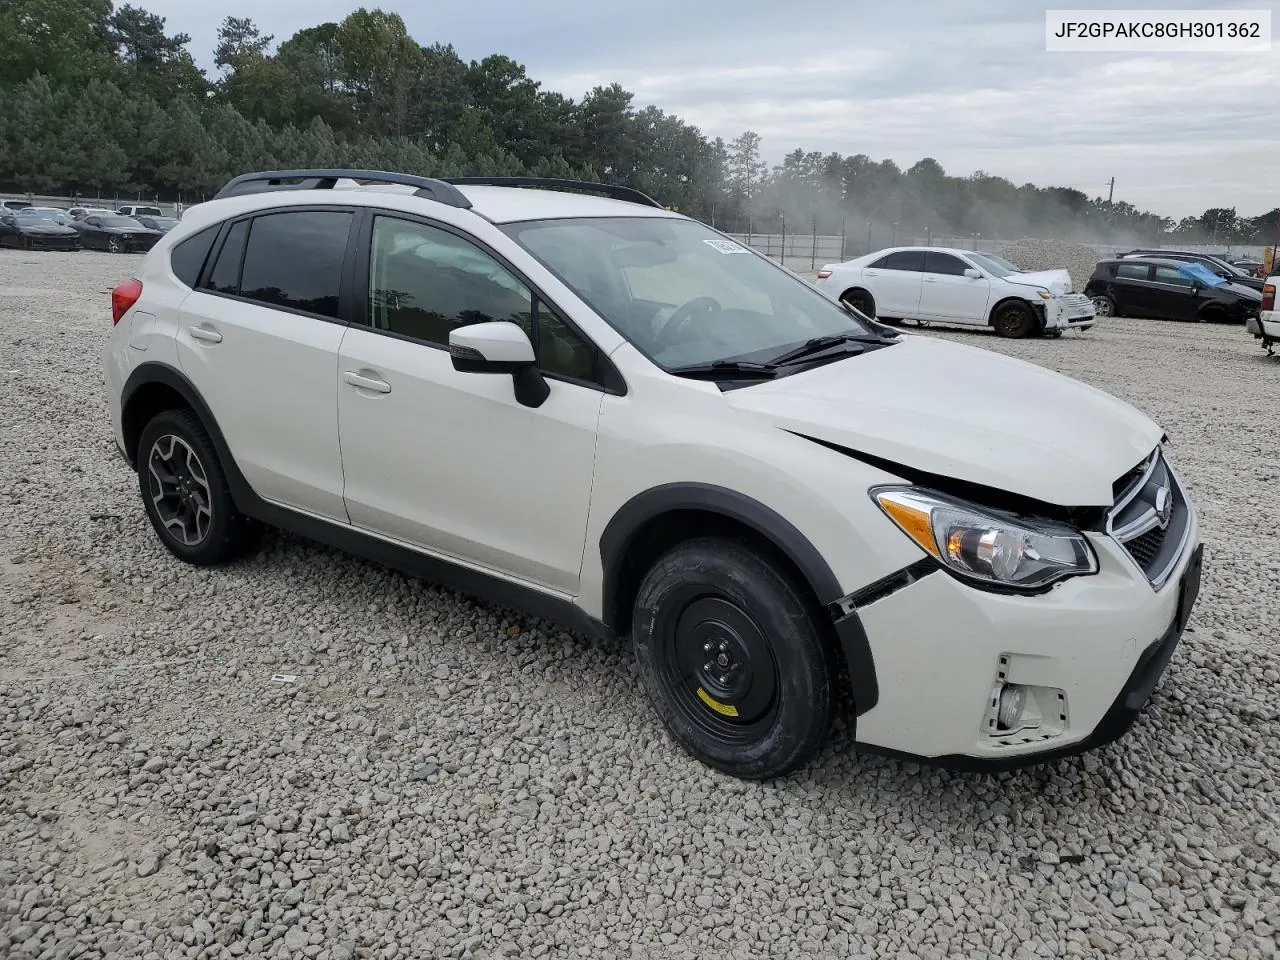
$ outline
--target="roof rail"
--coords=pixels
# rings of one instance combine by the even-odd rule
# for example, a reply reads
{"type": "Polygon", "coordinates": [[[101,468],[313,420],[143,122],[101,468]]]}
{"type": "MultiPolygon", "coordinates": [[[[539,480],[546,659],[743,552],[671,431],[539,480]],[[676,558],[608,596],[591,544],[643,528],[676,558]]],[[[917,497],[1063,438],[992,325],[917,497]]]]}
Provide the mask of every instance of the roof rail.
{"type": "Polygon", "coordinates": [[[462,192],[443,180],[400,173],[355,169],[292,169],[250,173],[239,176],[229,182],[215,195],[214,199],[263,192],[304,189],[333,189],[338,180],[344,179],[416,187],[415,194],[455,207],[466,209],[471,208],[471,203],[462,192]]]}
{"type": "Polygon", "coordinates": [[[640,191],[626,186],[568,179],[509,176],[489,177],[452,177],[442,178],[444,183],[452,185],[481,185],[507,187],[529,187],[600,194],[618,200],[664,209],[662,204],[640,191]]]}

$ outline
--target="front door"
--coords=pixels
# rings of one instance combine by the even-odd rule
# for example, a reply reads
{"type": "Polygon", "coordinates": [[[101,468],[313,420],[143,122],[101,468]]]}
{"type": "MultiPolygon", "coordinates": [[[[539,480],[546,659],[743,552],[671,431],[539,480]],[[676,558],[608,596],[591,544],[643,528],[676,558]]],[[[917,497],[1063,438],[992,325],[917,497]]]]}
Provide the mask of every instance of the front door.
{"type": "Polygon", "coordinates": [[[926,256],[919,310],[920,316],[927,319],[937,319],[957,323],[986,325],[988,301],[990,297],[990,280],[984,276],[975,278],[963,275],[972,265],[951,254],[928,250],[926,256]]]}
{"type": "Polygon", "coordinates": [[[473,242],[437,225],[378,214],[373,221],[367,288],[367,323],[349,328],[340,350],[338,412],[347,509],[353,525],[464,562],[570,594],[578,589],[594,466],[597,423],[604,393],[593,381],[598,360],[596,350],[548,307],[514,273],[473,242]],[[454,370],[447,347],[449,331],[464,324],[495,320],[517,322],[530,335],[552,390],[539,408],[524,407],[516,400],[511,375],[463,373],[454,370]]]}
{"type": "Polygon", "coordinates": [[[1185,275],[1177,268],[1165,265],[1155,265],[1152,287],[1152,295],[1155,316],[1163,319],[1192,320],[1196,318],[1202,299],[1196,295],[1195,285],[1191,277],[1185,275]]]}

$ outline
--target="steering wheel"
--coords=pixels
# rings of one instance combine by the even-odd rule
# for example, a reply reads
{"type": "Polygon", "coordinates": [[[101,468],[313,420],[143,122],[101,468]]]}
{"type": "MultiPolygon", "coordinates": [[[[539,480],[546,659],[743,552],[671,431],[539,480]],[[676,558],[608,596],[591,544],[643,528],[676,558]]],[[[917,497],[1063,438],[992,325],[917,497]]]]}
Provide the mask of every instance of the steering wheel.
{"type": "Polygon", "coordinates": [[[720,303],[712,297],[706,296],[699,296],[688,301],[677,308],[666,321],[659,332],[663,336],[670,336],[674,339],[682,339],[686,329],[696,314],[701,311],[705,311],[709,313],[718,313],[723,309],[720,303]]]}

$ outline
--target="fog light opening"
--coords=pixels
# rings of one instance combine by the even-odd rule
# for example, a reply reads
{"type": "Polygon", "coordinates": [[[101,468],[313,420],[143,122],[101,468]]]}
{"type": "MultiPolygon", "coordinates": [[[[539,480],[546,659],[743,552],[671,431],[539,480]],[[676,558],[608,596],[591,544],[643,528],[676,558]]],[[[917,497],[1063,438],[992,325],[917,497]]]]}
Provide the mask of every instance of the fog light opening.
{"type": "Polygon", "coordinates": [[[998,731],[1010,731],[1018,728],[1021,724],[1023,714],[1026,704],[1026,692],[1023,686],[1015,684],[1005,684],[1000,691],[998,702],[997,721],[998,731]]]}

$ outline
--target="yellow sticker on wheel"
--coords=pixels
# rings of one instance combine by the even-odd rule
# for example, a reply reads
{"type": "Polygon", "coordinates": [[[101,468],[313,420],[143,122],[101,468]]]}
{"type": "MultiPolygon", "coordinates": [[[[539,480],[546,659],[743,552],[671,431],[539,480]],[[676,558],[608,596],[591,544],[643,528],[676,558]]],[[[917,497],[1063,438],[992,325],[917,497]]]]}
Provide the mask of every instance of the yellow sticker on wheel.
{"type": "Polygon", "coordinates": [[[739,716],[739,711],[735,706],[723,703],[710,696],[703,688],[699,687],[696,692],[698,697],[709,707],[716,712],[722,715],[735,718],[739,716]]]}

